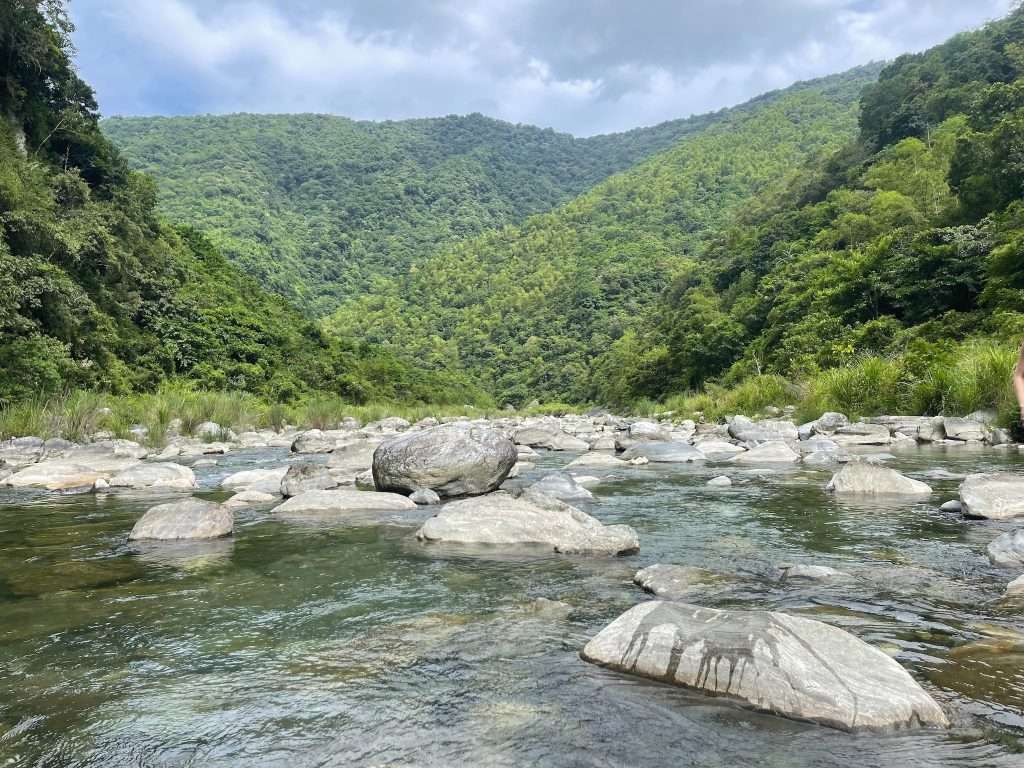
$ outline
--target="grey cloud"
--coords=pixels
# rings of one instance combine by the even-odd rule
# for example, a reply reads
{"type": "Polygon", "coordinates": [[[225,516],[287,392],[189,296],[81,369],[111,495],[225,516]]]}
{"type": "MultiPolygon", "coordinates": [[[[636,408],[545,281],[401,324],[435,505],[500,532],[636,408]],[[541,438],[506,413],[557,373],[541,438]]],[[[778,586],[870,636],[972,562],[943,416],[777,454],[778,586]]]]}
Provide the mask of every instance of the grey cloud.
{"type": "Polygon", "coordinates": [[[107,114],[165,114],[243,111],[320,111],[367,119],[398,118],[478,111],[508,120],[533,123],[581,134],[621,130],[727,106],[772,88],[935,44],[956,32],[1005,14],[1013,0],[702,0],[364,0],[229,0],[72,0],[80,65],[107,114]]]}

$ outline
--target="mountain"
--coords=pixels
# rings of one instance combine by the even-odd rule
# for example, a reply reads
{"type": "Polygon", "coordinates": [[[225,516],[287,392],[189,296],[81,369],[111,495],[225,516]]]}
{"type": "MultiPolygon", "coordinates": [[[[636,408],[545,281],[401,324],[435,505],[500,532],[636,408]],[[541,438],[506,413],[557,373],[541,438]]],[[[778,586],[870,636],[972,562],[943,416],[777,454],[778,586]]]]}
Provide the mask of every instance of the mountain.
{"type": "Polygon", "coordinates": [[[776,194],[806,163],[834,152],[856,136],[859,93],[875,79],[881,66],[869,66],[765,95],[739,107],[718,114],[715,121],[631,169],[607,179],[592,190],[552,212],[531,217],[521,225],[502,228],[418,258],[404,275],[344,304],[326,323],[336,333],[364,338],[434,369],[464,370],[502,399],[522,403],[534,398],[584,401],[603,394],[601,382],[592,375],[594,361],[625,337],[673,280],[701,263],[711,240],[762,196],[776,194]]]}
{"type": "Polygon", "coordinates": [[[205,387],[243,389],[287,400],[308,391],[329,390],[355,400],[371,398],[435,399],[448,396],[467,403],[480,392],[457,378],[416,371],[363,344],[350,344],[328,337],[285,300],[269,292],[224,259],[204,236],[186,227],[169,224],[156,211],[156,188],[150,178],[131,170],[100,131],[93,92],[76,74],[70,60],[70,26],[59,3],[0,3],[0,223],[0,405],[77,388],[93,388],[116,392],[151,389],[169,377],[184,376],[205,387]]]}
{"type": "Polygon", "coordinates": [[[848,390],[834,400],[860,403],[861,413],[877,407],[916,413],[961,412],[980,402],[1004,408],[1007,422],[1016,418],[1008,385],[1014,352],[1024,332],[1024,9],[1019,8],[1006,17],[920,54],[902,56],[886,67],[862,95],[858,137],[833,156],[800,172],[779,195],[763,198],[713,235],[699,262],[682,272],[630,332],[617,339],[595,364],[594,396],[614,403],[667,396],[718,380],[731,385],[765,372],[848,390]],[[871,368],[871,376],[859,381],[854,373],[871,368]],[[957,392],[968,385],[985,392],[957,392]]]}
{"type": "Polygon", "coordinates": [[[133,166],[157,178],[161,211],[175,221],[185,221],[201,230],[235,263],[272,290],[295,300],[310,317],[325,314],[347,299],[374,290],[378,280],[404,273],[413,261],[441,247],[548,210],[589,189],[603,179],[725,118],[721,112],[618,134],[582,139],[530,126],[505,123],[478,114],[374,123],[326,115],[235,115],[162,118],[110,118],[101,127],[133,166]]]}

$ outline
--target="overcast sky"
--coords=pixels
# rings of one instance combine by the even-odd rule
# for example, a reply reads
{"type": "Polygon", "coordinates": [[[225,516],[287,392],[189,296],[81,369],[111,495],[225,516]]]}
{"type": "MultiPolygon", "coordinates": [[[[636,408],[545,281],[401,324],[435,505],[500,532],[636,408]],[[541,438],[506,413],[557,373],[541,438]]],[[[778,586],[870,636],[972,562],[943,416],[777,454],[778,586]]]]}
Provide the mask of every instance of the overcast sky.
{"type": "Polygon", "coordinates": [[[392,119],[474,112],[585,135],[628,129],[736,104],[767,90],[934,45],[955,33],[1006,14],[1012,0],[243,0],[70,0],[81,74],[94,86],[104,115],[166,115],[237,112],[323,112],[365,119],[392,119]]]}

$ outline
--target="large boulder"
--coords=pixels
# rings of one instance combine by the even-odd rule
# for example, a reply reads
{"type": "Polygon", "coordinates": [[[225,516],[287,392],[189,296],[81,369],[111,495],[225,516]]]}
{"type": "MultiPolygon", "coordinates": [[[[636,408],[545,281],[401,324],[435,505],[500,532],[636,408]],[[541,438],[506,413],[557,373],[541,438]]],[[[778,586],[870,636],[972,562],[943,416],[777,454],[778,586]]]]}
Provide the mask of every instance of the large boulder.
{"type": "Polygon", "coordinates": [[[866,462],[850,462],[834,474],[825,489],[841,495],[879,495],[902,496],[926,496],[932,494],[932,488],[925,483],[907,477],[892,469],[866,462]]]}
{"type": "Polygon", "coordinates": [[[841,446],[876,445],[889,445],[892,441],[892,436],[888,425],[863,422],[859,422],[840,427],[831,435],[831,439],[841,446]]]}
{"type": "Polygon", "coordinates": [[[709,587],[721,581],[721,577],[708,570],[697,567],[658,563],[642,569],[634,574],[633,582],[647,592],[669,600],[680,600],[694,597],[698,594],[707,594],[709,587]]]}
{"type": "Polygon", "coordinates": [[[703,440],[695,443],[694,447],[703,454],[705,458],[713,460],[724,460],[741,453],[745,452],[746,448],[726,441],[710,439],[712,440],[703,440]]]}
{"type": "Polygon", "coordinates": [[[216,503],[194,498],[158,505],[149,509],[135,525],[129,535],[130,540],[150,539],[165,540],[200,539],[218,538],[229,535],[233,532],[233,515],[230,509],[216,503]]]}
{"type": "Polygon", "coordinates": [[[894,659],[849,633],[813,619],[766,611],[722,611],[680,603],[650,601],[630,609],[592,639],[582,651],[582,659],[616,670],[731,698],[762,711],[848,730],[875,730],[917,726],[949,726],[943,710],[894,659]]]}
{"type": "Polygon", "coordinates": [[[329,453],[335,450],[340,440],[345,439],[345,433],[337,431],[323,431],[319,429],[311,429],[297,435],[291,445],[290,450],[294,453],[310,454],[323,453],[329,453]]]}
{"type": "Polygon", "coordinates": [[[410,493],[421,488],[430,488],[443,497],[451,497],[483,494],[496,490],[506,478],[517,460],[517,452],[514,444],[500,433],[490,428],[468,424],[454,423],[406,434],[381,444],[373,454],[373,476],[378,490],[410,493]]]}
{"type": "Polygon", "coordinates": [[[983,441],[988,438],[989,431],[985,424],[968,418],[944,417],[944,427],[947,439],[975,442],[983,441]]]}
{"type": "Polygon", "coordinates": [[[638,421],[630,425],[629,430],[629,437],[635,440],[641,441],[645,440],[660,441],[666,441],[671,439],[671,431],[669,427],[650,421],[638,421]]]}
{"type": "Polygon", "coordinates": [[[288,498],[296,496],[309,491],[335,488],[338,484],[324,465],[310,462],[304,462],[290,465],[280,483],[280,495],[288,498]]]}
{"type": "Polygon", "coordinates": [[[839,429],[849,425],[849,420],[846,415],[838,412],[825,412],[813,423],[812,432],[815,434],[832,434],[839,429]]]}
{"type": "Polygon", "coordinates": [[[568,434],[558,427],[526,427],[516,431],[513,437],[515,444],[527,446],[533,448],[542,448],[554,451],[589,451],[589,445],[586,441],[568,434]]]}
{"type": "Polygon", "coordinates": [[[572,554],[616,555],[636,551],[639,547],[638,535],[631,527],[623,525],[604,525],[596,519],[565,503],[540,494],[528,491],[518,498],[504,492],[450,503],[443,507],[438,515],[428,520],[416,534],[420,540],[453,543],[521,547],[542,547],[556,552],[572,554]]]}
{"type": "Polygon", "coordinates": [[[355,440],[341,445],[335,448],[328,458],[327,465],[332,474],[341,477],[353,476],[371,468],[373,461],[373,455],[376,449],[382,442],[380,438],[372,439],[367,438],[355,440]]]}
{"type": "Polygon", "coordinates": [[[288,470],[288,466],[282,466],[266,469],[258,469],[241,471],[224,478],[221,482],[222,488],[235,492],[250,491],[257,491],[279,496],[281,483],[288,470]]]}
{"type": "Polygon", "coordinates": [[[110,486],[137,489],[166,489],[189,490],[196,488],[196,481],[193,471],[188,467],[168,462],[149,464],[141,464],[120,472],[109,479],[110,486]]]}
{"type": "Polygon", "coordinates": [[[599,469],[606,468],[611,469],[629,467],[628,462],[614,456],[604,453],[594,452],[590,452],[579,456],[569,463],[566,467],[583,467],[595,469],[599,469]]]}
{"type": "Polygon", "coordinates": [[[800,461],[800,455],[793,450],[787,443],[780,441],[769,441],[758,445],[748,451],[734,456],[730,461],[740,464],[792,464],[800,461]]]}
{"type": "Polygon", "coordinates": [[[960,486],[960,496],[964,509],[964,514],[973,517],[996,519],[1008,519],[1024,515],[1024,475],[1010,473],[970,474],[960,486]]]}
{"type": "Polygon", "coordinates": [[[564,501],[588,501],[593,499],[592,493],[581,485],[570,475],[564,472],[554,472],[545,476],[531,486],[531,490],[564,501]]]}
{"type": "Polygon", "coordinates": [[[1024,567],[1024,528],[1004,533],[991,542],[987,549],[989,559],[994,565],[1006,567],[1024,567]]]}
{"type": "Polygon", "coordinates": [[[706,460],[705,454],[686,442],[675,441],[669,442],[657,442],[645,440],[637,443],[622,454],[621,458],[628,461],[640,458],[644,458],[651,462],[662,463],[702,462],[706,460]]]}
{"type": "Polygon", "coordinates": [[[799,439],[799,433],[798,428],[794,422],[786,420],[778,420],[772,419],[756,422],[744,416],[735,416],[729,423],[728,432],[730,436],[739,441],[753,445],[774,441],[795,441],[799,439]]]}
{"type": "Polygon", "coordinates": [[[92,486],[96,481],[109,479],[112,473],[77,464],[64,460],[51,460],[32,464],[6,477],[2,483],[12,487],[37,487],[55,491],[92,486]]]}

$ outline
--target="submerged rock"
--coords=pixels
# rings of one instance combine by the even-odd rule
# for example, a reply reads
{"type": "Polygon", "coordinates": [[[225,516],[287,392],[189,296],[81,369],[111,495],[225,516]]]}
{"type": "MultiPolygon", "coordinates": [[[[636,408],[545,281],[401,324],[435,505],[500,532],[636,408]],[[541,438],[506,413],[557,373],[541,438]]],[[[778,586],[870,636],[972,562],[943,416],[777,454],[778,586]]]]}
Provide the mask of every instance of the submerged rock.
{"type": "Polygon", "coordinates": [[[839,495],[879,495],[902,496],[926,496],[932,494],[932,488],[925,483],[907,477],[892,469],[866,462],[850,462],[834,474],[826,489],[839,495]]]}
{"type": "Polygon", "coordinates": [[[217,538],[229,535],[233,532],[233,513],[222,505],[199,499],[191,498],[185,500],[157,505],[148,510],[135,525],[129,535],[129,540],[152,539],[161,540],[203,539],[217,538]]]}
{"type": "Polygon", "coordinates": [[[826,566],[802,564],[793,564],[785,563],[778,566],[782,579],[793,579],[826,580],[832,578],[848,576],[843,572],[826,566]]]}
{"type": "Polygon", "coordinates": [[[845,631],[811,619],[766,611],[723,611],[683,604],[653,601],[636,606],[615,620],[583,648],[582,659],[616,670],[736,699],[758,710],[847,730],[874,730],[926,725],[949,726],[942,709],[894,659],[845,631]]]}
{"type": "Polygon", "coordinates": [[[713,487],[727,487],[732,486],[732,480],[727,476],[722,475],[713,478],[707,481],[706,485],[713,487]]]}
{"type": "Polygon", "coordinates": [[[265,504],[279,501],[280,496],[256,491],[243,491],[232,496],[223,503],[224,506],[233,507],[244,507],[257,504],[265,504]]]}
{"type": "Polygon", "coordinates": [[[992,564],[1005,567],[1024,567],[1024,528],[1002,534],[990,543],[987,549],[989,559],[992,564]]]}
{"type": "Polygon", "coordinates": [[[647,592],[669,600],[676,600],[694,597],[695,593],[706,591],[706,587],[720,579],[717,575],[703,568],[659,563],[637,571],[632,581],[647,592]]]}
{"type": "Polygon", "coordinates": [[[402,511],[416,508],[416,504],[405,496],[397,494],[347,489],[331,489],[310,491],[291,498],[273,509],[274,515],[303,517],[310,516],[343,516],[349,513],[382,512],[402,511]]]}
{"type": "Polygon", "coordinates": [[[451,497],[483,494],[496,490],[507,477],[517,460],[517,452],[513,443],[496,430],[476,425],[454,423],[407,434],[380,444],[373,456],[373,476],[378,490],[410,493],[421,488],[430,488],[443,497],[451,497]]]}
{"type": "Polygon", "coordinates": [[[974,517],[994,519],[1007,519],[1024,515],[1024,475],[1005,473],[977,474],[969,475],[960,486],[960,496],[964,509],[964,514],[974,517]]]}
{"type": "Polygon", "coordinates": [[[620,468],[628,466],[628,462],[614,456],[605,453],[589,452],[578,457],[568,464],[566,468],[583,467],[598,469],[603,468],[620,468]]]}
{"type": "Polygon", "coordinates": [[[503,546],[542,546],[561,553],[612,555],[636,551],[639,547],[637,534],[631,527],[623,525],[604,525],[596,519],[558,500],[528,491],[517,499],[505,492],[450,503],[421,527],[416,536],[421,540],[463,544],[477,544],[503,546]]]}

